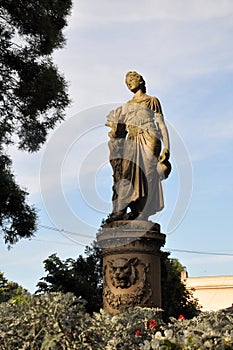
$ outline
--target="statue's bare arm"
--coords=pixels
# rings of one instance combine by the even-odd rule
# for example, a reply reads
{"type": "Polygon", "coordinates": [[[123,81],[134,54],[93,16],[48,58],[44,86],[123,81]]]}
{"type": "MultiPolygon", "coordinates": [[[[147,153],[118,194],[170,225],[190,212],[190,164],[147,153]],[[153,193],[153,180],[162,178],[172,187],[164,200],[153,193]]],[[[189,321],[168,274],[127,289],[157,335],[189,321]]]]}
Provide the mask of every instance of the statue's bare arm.
{"type": "Polygon", "coordinates": [[[170,150],[170,144],[168,131],[166,125],[164,121],[163,115],[160,113],[155,113],[155,118],[158,128],[160,132],[163,143],[164,148],[162,154],[166,155],[167,160],[169,158],[170,150]]]}

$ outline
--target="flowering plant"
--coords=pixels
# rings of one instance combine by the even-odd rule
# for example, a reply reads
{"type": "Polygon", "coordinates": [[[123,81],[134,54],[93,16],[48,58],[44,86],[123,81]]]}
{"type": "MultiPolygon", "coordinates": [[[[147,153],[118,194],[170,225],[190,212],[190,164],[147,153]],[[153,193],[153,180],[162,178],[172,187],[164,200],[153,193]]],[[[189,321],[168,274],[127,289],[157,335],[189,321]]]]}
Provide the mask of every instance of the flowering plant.
{"type": "Polygon", "coordinates": [[[171,318],[169,324],[160,326],[160,331],[157,331],[152,335],[150,341],[146,340],[140,345],[140,350],[166,349],[171,350],[175,349],[186,350],[192,349],[201,350],[211,349],[216,350],[224,349],[227,350],[233,349],[233,313],[222,310],[217,312],[204,312],[190,320],[185,320],[184,315],[179,315],[178,320],[171,318]]]}
{"type": "Polygon", "coordinates": [[[21,304],[10,302],[0,304],[0,338],[1,350],[17,349],[22,350],[121,350],[152,350],[156,349],[163,350],[206,350],[210,349],[217,350],[233,350],[233,311],[204,312],[190,320],[182,318],[176,319],[172,317],[166,325],[161,318],[161,310],[155,309],[138,307],[127,309],[114,316],[102,310],[90,316],[85,310],[85,301],[75,297],[71,294],[53,293],[49,293],[39,296],[26,296],[21,304]]]}

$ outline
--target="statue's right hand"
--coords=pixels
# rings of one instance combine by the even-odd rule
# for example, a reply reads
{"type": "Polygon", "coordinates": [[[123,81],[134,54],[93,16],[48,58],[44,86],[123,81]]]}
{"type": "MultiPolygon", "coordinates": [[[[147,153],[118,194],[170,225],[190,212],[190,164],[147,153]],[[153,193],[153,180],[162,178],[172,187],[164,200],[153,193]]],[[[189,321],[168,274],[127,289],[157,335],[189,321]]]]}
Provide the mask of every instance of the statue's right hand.
{"type": "Polygon", "coordinates": [[[168,149],[166,148],[164,148],[161,154],[158,158],[158,161],[161,163],[169,159],[170,155],[170,153],[168,149]]]}

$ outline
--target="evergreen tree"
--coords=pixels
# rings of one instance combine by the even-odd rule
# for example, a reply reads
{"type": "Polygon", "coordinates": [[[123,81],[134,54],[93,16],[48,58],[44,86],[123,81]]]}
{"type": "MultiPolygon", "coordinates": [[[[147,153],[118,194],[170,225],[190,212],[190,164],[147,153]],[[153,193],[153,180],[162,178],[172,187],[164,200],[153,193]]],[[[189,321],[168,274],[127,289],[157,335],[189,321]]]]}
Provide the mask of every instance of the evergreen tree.
{"type": "Polygon", "coordinates": [[[0,199],[0,227],[6,242],[9,246],[13,244],[18,241],[19,237],[23,237],[28,238],[32,236],[35,230],[36,226],[36,212],[34,208],[29,206],[26,202],[25,197],[26,199],[27,192],[19,187],[15,182],[14,176],[11,172],[11,160],[5,155],[0,152],[0,199]]]}
{"type": "Polygon", "coordinates": [[[67,17],[71,9],[71,0],[18,0],[16,4],[15,0],[1,0],[0,11],[0,167],[0,191],[1,195],[0,202],[0,224],[6,243],[13,244],[23,237],[31,237],[36,228],[36,213],[34,208],[28,206],[25,201],[27,193],[16,184],[14,176],[11,170],[11,160],[7,154],[6,148],[9,144],[16,143],[20,149],[32,152],[37,151],[45,141],[48,133],[59,122],[64,119],[64,110],[69,103],[69,98],[67,94],[67,84],[52,60],[53,51],[64,46],[65,41],[62,31],[66,24],[67,17]]]}

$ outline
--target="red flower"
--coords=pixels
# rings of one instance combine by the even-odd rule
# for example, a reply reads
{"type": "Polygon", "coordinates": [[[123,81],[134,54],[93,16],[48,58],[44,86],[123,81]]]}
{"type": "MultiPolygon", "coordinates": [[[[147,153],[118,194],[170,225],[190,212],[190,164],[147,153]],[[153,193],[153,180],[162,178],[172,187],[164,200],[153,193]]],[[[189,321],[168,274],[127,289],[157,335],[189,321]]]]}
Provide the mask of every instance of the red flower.
{"type": "Polygon", "coordinates": [[[149,321],[149,327],[148,325],[149,329],[153,330],[151,329],[158,329],[159,327],[159,326],[156,320],[153,319],[149,321]]]}
{"type": "Polygon", "coordinates": [[[135,335],[138,336],[141,334],[141,330],[136,330],[135,335]]]}
{"type": "Polygon", "coordinates": [[[185,318],[181,313],[178,318],[178,320],[185,320],[185,318]]]}

